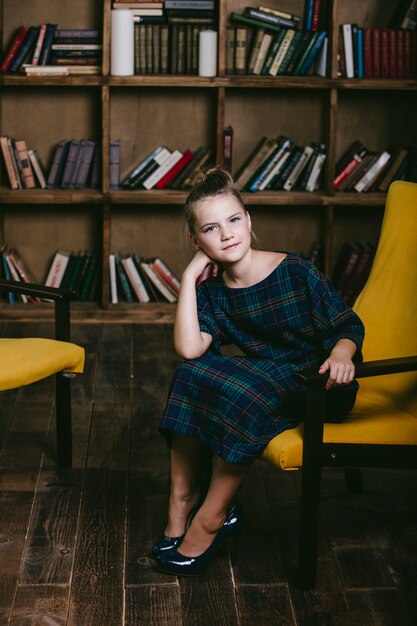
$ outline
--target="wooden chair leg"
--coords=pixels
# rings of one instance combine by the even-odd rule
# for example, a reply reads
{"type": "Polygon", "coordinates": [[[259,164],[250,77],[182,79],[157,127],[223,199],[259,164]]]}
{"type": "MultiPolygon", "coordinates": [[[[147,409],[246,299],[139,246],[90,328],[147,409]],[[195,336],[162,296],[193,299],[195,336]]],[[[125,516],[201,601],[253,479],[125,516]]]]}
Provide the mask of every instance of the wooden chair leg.
{"type": "Polygon", "coordinates": [[[349,468],[344,468],[345,480],[348,492],[354,494],[358,494],[363,492],[363,487],[362,474],[360,468],[355,468],[347,467],[349,468]]]}
{"type": "Polygon", "coordinates": [[[71,408],[71,380],[72,376],[61,372],[56,375],[56,421],[57,443],[57,455],[58,463],[61,467],[68,468],[72,466],[72,431],[71,408]]]}

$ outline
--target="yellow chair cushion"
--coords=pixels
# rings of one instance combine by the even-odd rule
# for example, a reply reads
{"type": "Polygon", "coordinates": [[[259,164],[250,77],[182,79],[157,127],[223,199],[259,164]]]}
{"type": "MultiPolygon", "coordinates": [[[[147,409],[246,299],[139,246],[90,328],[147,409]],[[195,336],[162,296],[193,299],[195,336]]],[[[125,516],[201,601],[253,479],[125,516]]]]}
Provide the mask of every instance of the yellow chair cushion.
{"type": "Polygon", "coordinates": [[[0,390],[2,391],[20,387],[37,381],[62,371],[78,373],[83,372],[85,354],[83,348],[71,343],[41,338],[32,338],[10,339],[0,339],[0,390]]]}
{"type": "MultiPolygon", "coordinates": [[[[354,409],[343,423],[328,423],[324,425],[324,431],[323,442],[328,443],[336,443],[404,445],[417,445],[417,418],[411,414],[384,406],[370,398],[358,396],[354,409]]],[[[262,458],[284,470],[290,470],[299,469],[302,464],[303,440],[303,427],[301,423],[298,427],[283,432],[272,440],[263,453],[262,458]]]]}

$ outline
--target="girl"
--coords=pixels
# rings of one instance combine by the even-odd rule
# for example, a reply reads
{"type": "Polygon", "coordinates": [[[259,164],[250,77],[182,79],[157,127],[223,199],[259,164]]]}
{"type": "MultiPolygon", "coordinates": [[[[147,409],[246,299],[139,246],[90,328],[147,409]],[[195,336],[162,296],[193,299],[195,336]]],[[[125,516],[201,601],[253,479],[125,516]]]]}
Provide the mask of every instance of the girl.
{"type": "Polygon", "coordinates": [[[358,386],[354,379],[354,360],[360,359],[364,330],[360,319],[346,305],[326,278],[304,258],[294,253],[260,251],[252,248],[251,220],[229,174],[218,168],[207,171],[191,191],[184,207],[190,237],[198,250],[182,276],[174,329],[175,350],[186,361],[176,370],[160,428],[171,445],[171,489],[166,530],[152,550],[160,569],[175,574],[193,575],[205,570],[220,545],[227,537],[238,534],[243,523],[243,512],[233,498],[247,468],[262,452],[271,439],[286,429],[295,427],[305,412],[306,389],[292,378],[293,371],[315,366],[321,374],[329,372],[327,406],[330,419],[341,420],[353,406],[358,386]],[[197,478],[201,460],[208,447],[213,458],[211,481],[205,497],[201,503],[197,478]],[[245,355],[229,357],[221,355],[221,345],[231,343],[239,347],[245,355]],[[209,266],[212,275],[196,288],[199,277],[209,266]]]}

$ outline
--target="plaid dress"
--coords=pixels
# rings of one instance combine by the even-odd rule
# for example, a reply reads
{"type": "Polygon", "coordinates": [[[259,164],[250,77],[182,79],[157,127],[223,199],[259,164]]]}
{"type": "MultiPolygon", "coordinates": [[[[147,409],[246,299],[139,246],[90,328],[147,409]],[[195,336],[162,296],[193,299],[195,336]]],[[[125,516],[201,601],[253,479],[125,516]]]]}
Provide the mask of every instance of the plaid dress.
{"type": "MultiPolygon", "coordinates": [[[[204,281],[197,290],[197,298],[200,329],[212,336],[212,343],[208,351],[199,358],[186,361],[177,368],[171,385],[165,410],[160,425],[160,430],[169,440],[173,433],[196,438],[229,463],[249,464],[259,456],[271,439],[286,429],[295,427],[303,417],[306,398],[305,387],[293,379],[293,372],[300,369],[320,365],[340,338],[350,338],[357,346],[356,360],[360,360],[364,329],[361,320],[343,301],[330,282],[311,264],[300,255],[289,253],[268,277],[253,286],[242,288],[228,288],[221,276],[204,281]],[[226,356],[221,354],[221,346],[232,343],[239,347],[245,356],[226,356]]],[[[327,397],[328,419],[334,421],[342,419],[353,406],[359,384],[355,381],[349,385],[330,390],[327,397]]]]}

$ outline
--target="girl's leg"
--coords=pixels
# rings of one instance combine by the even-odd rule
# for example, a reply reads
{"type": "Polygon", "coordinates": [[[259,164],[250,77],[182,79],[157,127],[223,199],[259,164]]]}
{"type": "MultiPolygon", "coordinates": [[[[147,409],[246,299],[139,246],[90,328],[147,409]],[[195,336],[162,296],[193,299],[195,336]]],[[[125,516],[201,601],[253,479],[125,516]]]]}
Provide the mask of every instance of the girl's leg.
{"type": "Polygon", "coordinates": [[[179,435],[173,437],[171,448],[171,487],[168,514],[168,521],[165,532],[165,535],[169,537],[176,537],[184,534],[188,516],[193,507],[197,504],[199,497],[198,473],[200,467],[200,463],[204,453],[204,446],[196,440],[191,438],[179,435]]]}
{"type": "Polygon", "coordinates": [[[211,483],[204,502],[196,514],[178,551],[185,556],[198,556],[207,550],[224,521],[227,509],[235,494],[242,480],[247,467],[246,465],[237,465],[228,463],[219,457],[214,455],[211,483]]]}

